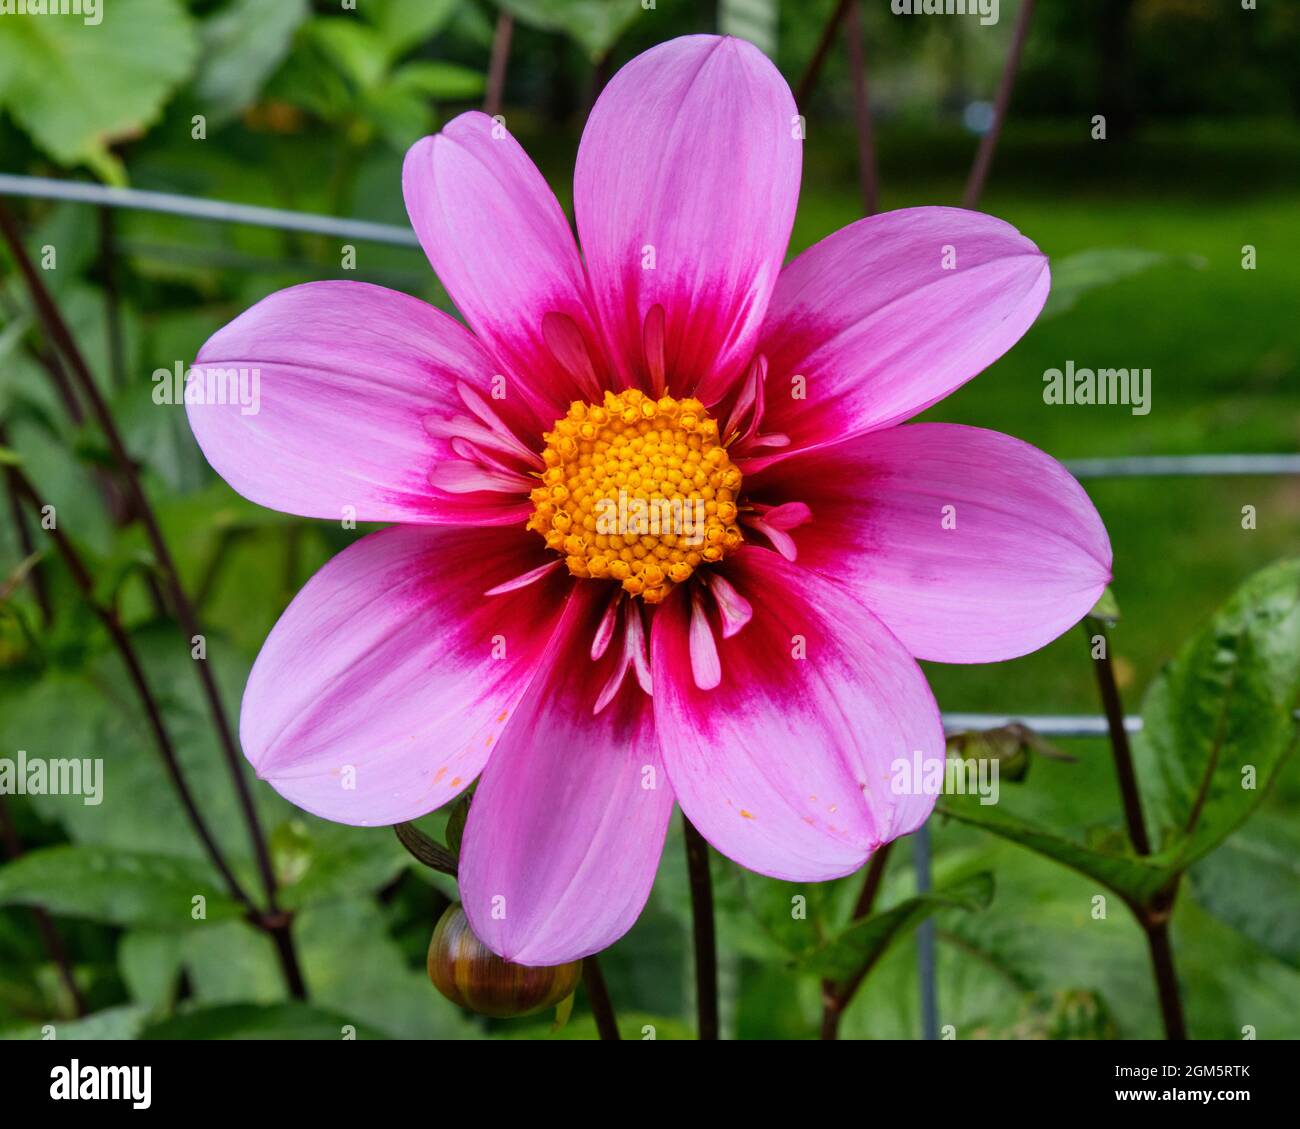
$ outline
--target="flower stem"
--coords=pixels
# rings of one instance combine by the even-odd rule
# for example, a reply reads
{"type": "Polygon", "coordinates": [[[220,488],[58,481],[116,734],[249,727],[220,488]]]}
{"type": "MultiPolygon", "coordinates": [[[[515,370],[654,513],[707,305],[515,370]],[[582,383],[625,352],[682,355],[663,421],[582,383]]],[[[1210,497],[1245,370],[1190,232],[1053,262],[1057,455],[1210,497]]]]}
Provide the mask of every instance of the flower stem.
{"type": "Polygon", "coordinates": [[[596,956],[592,955],[584,958],[582,972],[584,988],[595,1020],[600,1039],[604,1041],[617,1041],[621,1038],[618,1029],[612,1004],[604,977],[596,956]]]}
{"type": "MultiPolygon", "coordinates": [[[[822,1040],[833,1040],[838,1038],[838,1030],[841,1017],[872,965],[868,962],[848,980],[838,983],[829,980],[823,981],[823,1012],[821,1034],[822,1040]]],[[[883,879],[886,864],[893,844],[889,842],[880,847],[872,857],[868,866],[863,886],[851,917],[851,922],[859,920],[870,914],[883,879]]]]}
{"type": "Polygon", "coordinates": [[[1168,928],[1168,919],[1144,924],[1167,1040],[1184,1041],[1188,1038],[1168,928]]]}
{"type": "Polygon", "coordinates": [[[492,42],[483,112],[491,117],[500,114],[513,28],[513,16],[503,9],[499,12],[492,42]]]}
{"type": "Polygon", "coordinates": [[[878,210],[879,196],[877,163],[875,153],[873,126],[867,87],[867,72],[859,0],[849,0],[844,17],[845,40],[853,86],[858,155],[859,175],[864,205],[864,215],[871,216],[878,210]]]}
{"type": "Polygon", "coordinates": [[[713,900],[707,843],[683,813],[682,819],[691,892],[696,985],[698,1038],[702,1040],[718,1040],[719,1026],[716,945],[713,900]]]}
{"type": "Polygon", "coordinates": [[[824,27],[816,47],[797,85],[795,92],[795,102],[801,113],[806,100],[815,86],[835,35],[843,19],[852,0],[840,0],[824,27]]]}
{"type": "Polygon", "coordinates": [[[1151,850],[1145,827],[1139,791],[1124,719],[1124,713],[1110,656],[1110,641],[1103,623],[1090,617],[1084,621],[1090,644],[1095,637],[1100,636],[1102,643],[1102,654],[1093,659],[1098,688],[1108,725],[1109,734],[1129,837],[1138,855],[1149,855],[1151,850]]]}
{"type": "Polygon", "coordinates": [[[963,195],[963,207],[973,208],[977,205],[989,172],[1009,105],[1016,74],[1033,12],[1034,0],[1021,0],[1013,35],[995,99],[994,117],[990,127],[981,138],[963,195]]]}
{"type": "MultiPolygon", "coordinates": [[[[1129,837],[1136,853],[1145,857],[1152,852],[1146,832],[1136,774],[1124,721],[1124,713],[1114,673],[1109,639],[1104,623],[1089,616],[1083,624],[1090,643],[1099,636],[1103,644],[1100,654],[1093,657],[1100,696],[1107,719],[1110,741],[1129,837]]],[[[1166,1038],[1170,1040],[1186,1040],[1187,1032],[1169,933],[1169,920],[1178,889],[1175,884],[1156,895],[1148,905],[1130,905],[1147,939],[1166,1038]]]]}

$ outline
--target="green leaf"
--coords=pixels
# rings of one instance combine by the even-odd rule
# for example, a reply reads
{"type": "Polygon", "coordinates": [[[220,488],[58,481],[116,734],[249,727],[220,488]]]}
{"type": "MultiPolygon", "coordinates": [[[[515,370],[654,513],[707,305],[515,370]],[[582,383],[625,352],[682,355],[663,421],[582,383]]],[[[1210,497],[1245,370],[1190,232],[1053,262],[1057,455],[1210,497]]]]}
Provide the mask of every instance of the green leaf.
{"type": "Polygon", "coordinates": [[[231,118],[255,101],[263,84],[287,54],[295,31],[308,14],[307,0],[232,0],[227,6],[205,20],[199,31],[204,60],[194,89],[209,120],[218,124],[231,118]]]}
{"type": "Polygon", "coordinates": [[[446,25],[460,5],[460,0],[367,0],[360,8],[375,27],[391,58],[396,59],[418,44],[427,41],[446,25]]]}
{"type": "Polygon", "coordinates": [[[394,71],[390,80],[392,84],[425,96],[434,101],[461,101],[478,98],[484,92],[485,76],[476,69],[446,62],[421,61],[405,64],[394,71]]]}
{"type": "MultiPolygon", "coordinates": [[[[678,1018],[639,1012],[618,1012],[615,1017],[621,1038],[627,1041],[694,1041],[696,1037],[694,1026],[678,1018]]],[[[527,1023],[514,1023],[501,1031],[504,1037],[513,1040],[596,1041],[599,1037],[594,1017],[582,1014],[560,1027],[548,1019],[540,1024],[535,1018],[527,1023]]]]}
{"type": "Polygon", "coordinates": [[[62,845],[30,852],[0,868],[0,905],[41,906],[51,913],[86,918],[113,925],[133,926],[142,925],[173,929],[203,927],[191,917],[192,897],[204,896],[208,921],[240,916],[240,906],[214,886],[208,867],[182,859],[106,848],[62,845]]]}
{"type": "Polygon", "coordinates": [[[1143,858],[1133,854],[1102,850],[1082,844],[1003,812],[998,807],[981,805],[977,797],[945,796],[936,808],[938,813],[1020,844],[1092,878],[1133,902],[1142,903],[1168,883],[1176,872],[1167,856],[1143,858]]]}
{"type": "MultiPolygon", "coordinates": [[[[297,915],[293,930],[313,1001],[396,1038],[474,1038],[479,1030],[433,988],[424,970],[411,968],[389,933],[376,903],[359,899],[313,906],[297,915]]],[[[434,923],[431,919],[427,925],[431,937],[434,923]]]]}
{"type": "Polygon", "coordinates": [[[718,7],[718,29],[721,35],[729,35],[748,40],[770,57],[775,56],[779,18],[778,0],[720,0],[718,7]]]}
{"type": "Polygon", "coordinates": [[[1206,910],[1291,967],[1300,969],[1300,835],[1288,820],[1261,815],[1189,870],[1192,894],[1206,910]]]}
{"type": "Polygon", "coordinates": [[[342,899],[379,890],[406,867],[406,858],[400,846],[381,828],[360,829],[295,818],[276,828],[272,836],[272,849],[286,842],[285,827],[292,828],[292,873],[282,873],[281,901],[285,908],[292,909],[342,899]]]}
{"type": "Polygon", "coordinates": [[[122,937],[117,950],[118,968],[134,1002],[155,1011],[170,1007],[175,996],[181,969],[182,937],[174,932],[145,929],[129,931],[122,937]]]}
{"type": "Polygon", "coordinates": [[[268,1005],[237,1004],[197,1009],[146,1027],[140,1037],[152,1040],[342,1040],[347,1037],[381,1039],[386,1037],[372,1028],[360,1028],[353,1022],[332,1012],[302,1003],[287,1002],[268,1005]]]}
{"type": "Polygon", "coordinates": [[[593,63],[603,59],[629,25],[644,10],[634,0],[497,0],[499,6],[523,23],[543,30],[563,33],[578,42],[593,63]]]}
{"type": "Polygon", "coordinates": [[[374,28],[347,17],[314,18],[306,27],[308,36],[360,91],[367,91],[376,89],[387,73],[390,61],[383,39],[374,28]]]}
{"type": "Polygon", "coordinates": [[[1107,585],[1104,589],[1100,598],[1089,613],[1090,617],[1104,621],[1108,624],[1115,624],[1121,617],[1121,612],[1116,598],[1111,587],[1107,585]]]}
{"type": "Polygon", "coordinates": [[[66,1021],[60,1020],[39,1024],[33,1024],[0,1032],[0,1039],[41,1040],[46,1038],[46,1027],[53,1027],[55,1039],[63,1041],[118,1041],[138,1038],[147,1020],[147,1009],[139,1006],[127,1005],[102,1010],[78,1020],[66,1021]]]}
{"type": "Polygon", "coordinates": [[[977,1028],[968,1036],[973,1039],[1026,1040],[1112,1040],[1119,1037],[1117,1026],[1103,998],[1096,992],[1080,989],[1063,989],[1050,994],[1033,995],[1021,1009],[1021,1013],[1013,1024],[1002,1028],[977,1028]]]}
{"type": "Polygon", "coordinates": [[[92,26],[73,16],[56,18],[8,17],[0,41],[0,103],[44,151],[65,166],[86,162],[103,178],[118,182],[125,180],[120,165],[107,148],[115,139],[137,136],[156,120],[169,95],[191,74],[197,53],[193,25],[177,0],[113,0],[100,6],[101,23],[92,26]]]}
{"type": "Polygon", "coordinates": [[[1049,318],[1072,309],[1084,294],[1141,273],[1157,265],[1173,260],[1196,266],[1201,265],[1199,260],[1188,257],[1177,259],[1164,253],[1134,248],[1085,250],[1053,262],[1051,292],[1039,319],[1049,318]]]}
{"type": "Polygon", "coordinates": [[[1182,868],[1206,854],[1233,832],[1257,805],[1296,741],[1295,707],[1300,696],[1300,560],[1288,560],[1253,575],[1165,669],[1148,690],[1143,710],[1144,728],[1133,744],[1149,827],[1156,831],[1163,850],[1177,850],[1182,868]]]}
{"type": "Polygon", "coordinates": [[[872,914],[855,922],[812,952],[802,963],[804,968],[826,978],[839,981],[848,979],[864,968],[874,965],[893,943],[931,914],[941,909],[957,908],[975,912],[986,908],[993,897],[994,881],[991,873],[983,872],[944,888],[912,897],[887,910],[872,914]]]}

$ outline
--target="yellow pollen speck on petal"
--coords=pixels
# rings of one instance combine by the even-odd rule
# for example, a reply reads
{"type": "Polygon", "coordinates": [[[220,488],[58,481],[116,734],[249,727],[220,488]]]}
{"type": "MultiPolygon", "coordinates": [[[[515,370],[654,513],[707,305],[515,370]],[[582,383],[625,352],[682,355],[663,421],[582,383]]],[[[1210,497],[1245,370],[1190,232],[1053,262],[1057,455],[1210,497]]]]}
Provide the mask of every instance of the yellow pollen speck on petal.
{"type": "Polygon", "coordinates": [[[686,581],[701,564],[718,562],[743,544],[735,503],[742,479],[721,442],[717,425],[699,400],[663,396],[656,400],[633,388],[619,393],[607,392],[601,405],[576,402],[544,437],[542,484],[530,493],[535,510],[526,525],[559,554],[575,577],[615,580],[629,595],[657,604],[677,585],[686,581]]]}
{"type": "Polygon", "coordinates": [[[755,819],[754,815],[746,809],[740,809],[740,814],[743,818],[750,819],[755,819]]]}

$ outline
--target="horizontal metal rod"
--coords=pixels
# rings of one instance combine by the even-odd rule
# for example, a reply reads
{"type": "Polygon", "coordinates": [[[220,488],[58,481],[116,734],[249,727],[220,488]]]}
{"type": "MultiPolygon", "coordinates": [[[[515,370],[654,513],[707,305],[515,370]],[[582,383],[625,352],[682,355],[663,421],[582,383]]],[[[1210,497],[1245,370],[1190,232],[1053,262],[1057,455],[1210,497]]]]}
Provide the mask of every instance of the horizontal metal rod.
{"type": "Polygon", "coordinates": [[[1184,456],[1143,456],[1065,460],[1066,467],[1078,478],[1113,478],[1117,477],[1281,475],[1300,474],[1300,454],[1205,454],[1184,456]]]}
{"type": "MultiPolygon", "coordinates": [[[[950,734],[973,730],[977,731],[998,728],[1017,721],[1042,736],[1063,738],[1074,737],[1105,737],[1109,733],[1107,720],[1104,716],[1060,715],[1013,715],[949,712],[942,715],[945,731],[950,734]]],[[[1135,734],[1142,729],[1142,717],[1130,716],[1125,719],[1125,730],[1135,734]]]]}
{"type": "Polygon", "coordinates": [[[149,211],[225,223],[233,223],[333,236],[343,239],[415,247],[420,246],[412,228],[288,210],[232,203],[136,189],[104,186],[87,182],[0,174],[0,195],[73,201],[118,208],[149,211]]]}

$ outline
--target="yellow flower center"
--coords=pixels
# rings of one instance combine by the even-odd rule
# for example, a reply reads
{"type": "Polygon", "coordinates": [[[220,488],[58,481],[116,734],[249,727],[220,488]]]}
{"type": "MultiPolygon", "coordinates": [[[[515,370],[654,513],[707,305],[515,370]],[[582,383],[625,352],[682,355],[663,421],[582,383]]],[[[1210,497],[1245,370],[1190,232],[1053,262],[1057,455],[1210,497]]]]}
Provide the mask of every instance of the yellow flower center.
{"type": "Polygon", "coordinates": [[[550,548],[564,555],[570,572],[577,577],[617,580],[628,593],[656,604],[704,563],[718,561],[743,543],[735,505],[742,478],[719,440],[718,427],[697,399],[652,398],[635,389],[606,394],[602,405],[576,401],[544,438],[542,483],[530,493],[535,508],[527,527],[539,533],[550,548]]]}

